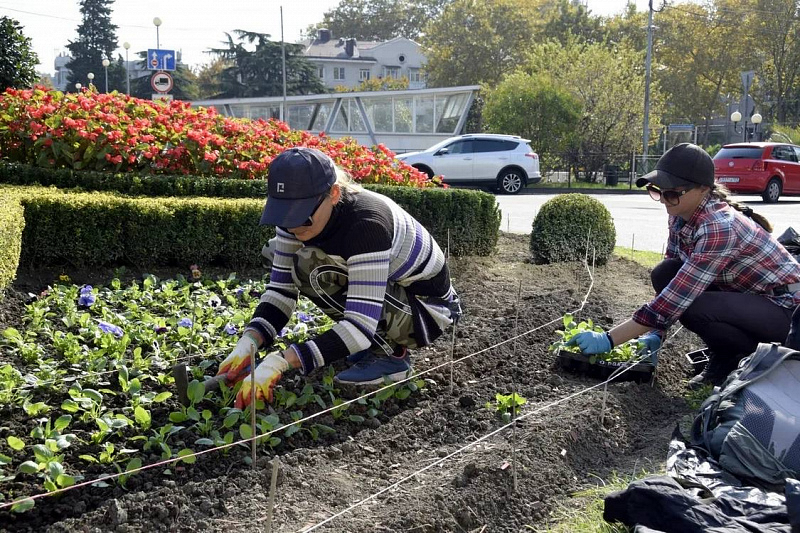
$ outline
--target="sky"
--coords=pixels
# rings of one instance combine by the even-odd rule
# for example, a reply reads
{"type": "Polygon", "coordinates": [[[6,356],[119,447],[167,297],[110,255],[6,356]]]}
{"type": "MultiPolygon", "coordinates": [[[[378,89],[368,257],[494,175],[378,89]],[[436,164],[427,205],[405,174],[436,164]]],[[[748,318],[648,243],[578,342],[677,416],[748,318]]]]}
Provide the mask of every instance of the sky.
{"type": "MultiPolygon", "coordinates": [[[[153,20],[156,16],[163,21],[158,31],[160,48],[182,50],[184,63],[194,67],[209,62],[213,57],[203,51],[218,46],[225,38],[224,32],[239,29],[270,34],[274,40],[279,40],[281,34],[280,11],[283,4],[284,37],[287,42],[294,42],[301,38],[301,32],[311,24],[321,21],[324,13],[338,5],[340,0],[296,0],[285,3],[279,0],[117,0],[113,4],[112,22],[118,26],[117,35],[120,47],[115,53],[125,58],[124,41],[132,44],[128,55],[134,59],[136,52],[156,47],[157,33],[153,20]]],[[[54,60],[57,55],[66,51],[66,44],[77,37],[76,30],[81,21],[78,0],[0,0],[0,15],[16,19],[22,24],[24,34],[31,39],[40,61],[37,71],[50,74],[54,72],[54,60]]],[[[607,16],[622,12],[628,0],[588,0],[588,7],[593,14],[607,16]]],[[[647,9],[648,0],[635,0],[639,11],[647,9]]]]}

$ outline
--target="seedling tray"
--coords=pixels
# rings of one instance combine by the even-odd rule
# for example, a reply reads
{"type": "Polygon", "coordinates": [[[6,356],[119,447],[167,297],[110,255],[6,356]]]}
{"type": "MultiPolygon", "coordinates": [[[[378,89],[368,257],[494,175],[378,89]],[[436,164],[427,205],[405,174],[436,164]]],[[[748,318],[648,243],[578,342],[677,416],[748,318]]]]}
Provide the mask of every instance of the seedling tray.
{"type": "Polygon", "coordinates": [[[696,350],[685,354],[684,356],[692,367],[692,375],[695,376],[701,373],[705,368],[709,360],[709,354],[706,348],[696,350]]]}
{"type": "Polygon", "coordinates": [[[625,367],[633,367],[616,376],[612,381],[634,381],[640,383],[650,383],[655,371],[655,366],[650,362],[642,362],[634,364],[627,362],[611,362],[598,360],[591,364],[588,356],[561,350],[558,354],[558,361],[562,368],[568,371],[585,375],[603,380],[608,379],[612,374],[625,367]]]}

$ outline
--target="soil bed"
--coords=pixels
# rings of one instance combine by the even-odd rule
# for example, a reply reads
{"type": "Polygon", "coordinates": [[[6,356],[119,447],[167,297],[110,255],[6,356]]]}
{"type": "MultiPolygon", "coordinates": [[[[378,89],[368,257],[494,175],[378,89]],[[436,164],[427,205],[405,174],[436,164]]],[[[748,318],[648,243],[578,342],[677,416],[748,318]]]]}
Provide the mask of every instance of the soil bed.
{"type": "MultiPolygon", "coordinates": [[[[579,308],[591,281],[585,269],[578,264],[532,265],[527,260],[527,236],[503,235],[496,256],[485,258],[453,258],[451,271],[466,311],[457,331],[454,354],[457,360],[495,345],[515,335],[554,322],[517,340],[498,346],[454,364],[452,394],[449,387],[450,371],[446,366],[423,375],[429,385],[405,400],[393,399],[371,424],[352,424],[329,420],[321,421],[336,430],[317,440],[294,438],[276,449],[280,464],[273,531],[296,531],[312,526],[453,453],[505,424],[484,405],[498,394],[510,394],[514,389],[528,401],[520,411],[525,414],[599,383],[596,379],[566,372],[548,349],[563,314],[579,308]],[[518,327],[514,306],[521,281],[522,292],[518,327]]],[[[602,387],[518,421],[513,434],[510,428],[445,460],[324,525],[317,530],[334,532],[413,531],[518,531],[545,526],[552,511],[574,491],[618,472],[627,474],[642,466],[657,469],[662,463],[672,429],[689,410],[680,394],[690,367],[682,355],[698,345],[694,336],[680,330],[662,350],[655,385],[628,382],[609,385],[605,416],[601,424],[602,387]],[[516,465],[517,491],[513,490],[512,457],[516,465]]],[[[255,470],[244,463],[250,451],[236,446],[226,455],[218,451],[200,457],[195,464],[154,468],[128,479],[126,490],[114,484],[106,488],[78,489],[61,497],[38,499],[35,509],[23,514],[0,513],[1,530],[66,532],[247,531],[265,527],[271,475],[270,454],[262,450],[255,470]]],[[[651,295],[648,270],[626,260],[617,258],[596,269],[593,289],[581,315],[607,327],[622,320],[651,295]]],[[[25,274],[0,305],[0,328],[19,327],[26,293],[43,289],[42,273],[25,274]]],[[[414,355],[415,368],[421,372],[448,360],[452,341],[450,334],[414,355]]],[[[27,434],[26,422],[4,414],[3,425],[14,434],[27,434]]],[[[289,375],[283,383],[301,390],[304,381],[289,375]]],[[[102,274],[69,273],[76,281],[89,274],[102,279],[102,274]]],[[[32,490],[20,481],[19,493],[32,490]]],[[[145,464],[159,460],[154,454],[145,464]]]]}

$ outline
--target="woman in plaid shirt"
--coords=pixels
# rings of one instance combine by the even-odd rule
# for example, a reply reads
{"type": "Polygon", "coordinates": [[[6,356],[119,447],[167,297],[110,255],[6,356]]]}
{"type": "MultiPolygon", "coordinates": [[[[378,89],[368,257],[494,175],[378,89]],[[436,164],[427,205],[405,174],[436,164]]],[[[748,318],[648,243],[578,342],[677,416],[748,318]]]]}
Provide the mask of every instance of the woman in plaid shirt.
{"type": "Polygon", "coordinates": [[[604,353],[614,346],[637,337],[655,357],[664,332],[676,321],[702,338],[712,356],[704,372],[690,381],[690,388],[697,388],[705,383],[721,384],[742,358],[752,353],[760,342],[783,342],[787,336],[793,312],[800,304],[800,266],[790,253],[770,235],[772,228],[768,221],[748,207],[729,200],[727,189],[714,183],[714,166],[711,158],[701,147],[684,142],[675,146],[660,157],[656,170],[637,180],[637,187],[645,186],[653,199],[663,203],[669,215],[669,242],[665,259],[653,269],[651,276],[657,294],[654,299],[640,307],[629,320],[604,333],[587,332],[577,335],[572,341],[586,354],[604,353]]]}

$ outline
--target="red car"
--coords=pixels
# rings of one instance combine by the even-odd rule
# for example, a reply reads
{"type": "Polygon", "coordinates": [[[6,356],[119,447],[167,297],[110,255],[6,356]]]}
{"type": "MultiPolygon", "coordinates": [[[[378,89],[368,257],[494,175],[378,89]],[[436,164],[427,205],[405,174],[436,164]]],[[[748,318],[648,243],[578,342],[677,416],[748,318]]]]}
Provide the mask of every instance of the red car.
{"type": "Polygon", "coordinates": [[[785,143],[763,142],[724,145],[714,157],[716,183],[724,185],[732,192],[742,194],[760,194],[765,202],[776,203],[781,195],[800,195],[800,146],[785,143]]]}

